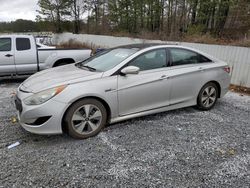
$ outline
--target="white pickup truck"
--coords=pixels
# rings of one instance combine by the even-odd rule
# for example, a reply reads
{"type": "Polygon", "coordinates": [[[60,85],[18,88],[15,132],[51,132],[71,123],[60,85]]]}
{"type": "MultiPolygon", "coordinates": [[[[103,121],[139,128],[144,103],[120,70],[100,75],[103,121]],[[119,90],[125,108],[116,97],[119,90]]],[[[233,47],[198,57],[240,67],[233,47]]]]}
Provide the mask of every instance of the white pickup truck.
{"type": "Polygon", "coordinates": [[[0,76],[6,76],[27,75],[49,68],[63,65],[76,62],[82,61],[90,57],[91,53],[91,49],[64,49],[42,48],[38,48],[34,37],[30,35],[2,35],[0,38],[0,76]]]}

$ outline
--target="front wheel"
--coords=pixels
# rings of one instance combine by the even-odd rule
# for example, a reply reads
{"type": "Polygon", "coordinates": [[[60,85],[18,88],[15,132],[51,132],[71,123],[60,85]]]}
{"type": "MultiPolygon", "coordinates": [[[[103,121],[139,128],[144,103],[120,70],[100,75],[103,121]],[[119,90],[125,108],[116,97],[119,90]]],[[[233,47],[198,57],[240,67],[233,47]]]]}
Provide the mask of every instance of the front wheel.
{"type": "Polygon", "coordinates": [[[203,86],[199,93],[197,101],[197,105],[199,109],[204,110],[210,110],[215,104],[218,98],[218,88],[215,83],[210,82],[212,83],[207,83],[207,84],[203,86]]]}
{"type": "Polygon", "coordinates": [[[99,133],[104,126],[105,126],[107,118],[107,112],[103,104],[97,100],[93,99],[84,99],[75,103],[70,107],[65,116],[64,121],[65,122],[67,127],[68,133],[70,136],[78,139],[82,139],[86,138],[91,137],[99,133]]]}

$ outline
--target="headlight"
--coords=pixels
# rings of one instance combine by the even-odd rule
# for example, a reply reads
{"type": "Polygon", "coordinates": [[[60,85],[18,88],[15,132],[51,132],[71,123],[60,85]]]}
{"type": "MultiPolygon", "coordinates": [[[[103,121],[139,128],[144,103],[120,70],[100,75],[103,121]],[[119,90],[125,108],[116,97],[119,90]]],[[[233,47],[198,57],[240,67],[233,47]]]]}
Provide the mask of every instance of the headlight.
{"type": "Polygon", "coordinates": [[[46,90],[42,91],[24,99],[24,103],[27,105],[39,105],[47,101],[55,96],[64,90],[67,86],[65,85],[61,86],[60,86],[46,90]]]}

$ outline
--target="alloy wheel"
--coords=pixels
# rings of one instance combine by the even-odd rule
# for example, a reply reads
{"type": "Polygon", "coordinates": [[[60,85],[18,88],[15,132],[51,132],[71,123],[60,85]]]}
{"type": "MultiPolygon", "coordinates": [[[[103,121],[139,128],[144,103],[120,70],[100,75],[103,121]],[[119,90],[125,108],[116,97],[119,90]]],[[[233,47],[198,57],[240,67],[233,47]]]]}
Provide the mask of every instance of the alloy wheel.
{"type": "Polygon", "coordinates": [[[212,86],[209,86],[205,88],[202,93],[201,100],[202,103],[204,107],[208,108],[212,106],[215,102],[217,97],[217,93],[216,89],[212,86]]]}
{"type": "Polygon", "coordinates": [[[86,104],[77,109],[74,113],[71,121],[73,129],[79,134],[81,135],[90,134],[98,129],[101,124],[103,116],[102,118],[102,115],[101,110],[96,106],[92,104],[86,104]]]}

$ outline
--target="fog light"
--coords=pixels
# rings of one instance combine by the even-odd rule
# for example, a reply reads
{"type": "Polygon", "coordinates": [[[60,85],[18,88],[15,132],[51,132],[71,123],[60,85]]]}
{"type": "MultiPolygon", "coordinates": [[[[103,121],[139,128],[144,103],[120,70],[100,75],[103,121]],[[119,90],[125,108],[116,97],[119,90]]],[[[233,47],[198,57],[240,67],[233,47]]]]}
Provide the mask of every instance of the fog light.
{"type": "Polygon", "coordinates": [[[40,117],[36,119],[30,119],[27,121],[26,119],[25,124],[26,124],[34,126],[38,126],[43,124],[48,121],[51,117],[52,116],[43,116],[45,117],[40,117]]]}

